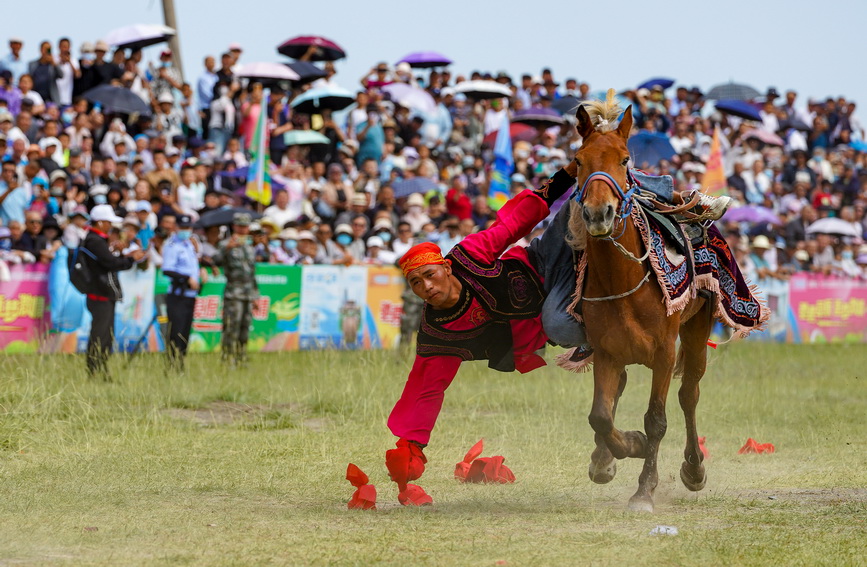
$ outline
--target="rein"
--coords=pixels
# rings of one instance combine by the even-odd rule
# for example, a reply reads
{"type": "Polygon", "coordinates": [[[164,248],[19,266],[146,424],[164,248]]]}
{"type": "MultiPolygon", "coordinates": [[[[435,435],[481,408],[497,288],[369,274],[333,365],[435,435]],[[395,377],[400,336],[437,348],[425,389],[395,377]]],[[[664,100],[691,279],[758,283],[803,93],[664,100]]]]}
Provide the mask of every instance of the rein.
{"type": "Polygon", "coordinates": [[[619,294],[614,295],[595,298],[582,297],[581,299],[584,301],[595,302],[618,299],[629,296],[638,291],[641,286],[648,281],[651,272],[649,269],[645,274],[645,275],[639,283],[632,289],[626,292],[619,294]]]}
{"type": "Polygon", "coordinates": [[[631,213],[634,204],[632,198],[639,189],[639,185],[635,181],[630,173],[627,170],[627,176],[628,188],[625,192],[614,178],[609,174],[603,171],[597,171],[590,174],[583,184],[574,198],[580,205],[585,198],[588,186],[593,181],[603,181],[607,186],[613,190],[621,202],[619,218],[621,221],[627,218],[631,213]]]}

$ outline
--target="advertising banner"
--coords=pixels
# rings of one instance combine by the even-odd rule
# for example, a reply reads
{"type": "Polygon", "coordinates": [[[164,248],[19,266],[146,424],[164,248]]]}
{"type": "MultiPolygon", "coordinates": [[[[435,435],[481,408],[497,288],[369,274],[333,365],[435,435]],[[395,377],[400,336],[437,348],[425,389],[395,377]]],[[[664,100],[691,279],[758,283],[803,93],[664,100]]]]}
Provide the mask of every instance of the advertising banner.
{"type": "Polygon", "coordinates": [[[367,297],[367,306],[372,322],[366,327],[369,331],[369,348],[394,348],[398,345],[400,330],[400,319],[402,311],[402,302],[401,297],[405,284],[404,278],[401,271],[395,267],[376,267],[370,266],[368,270],[367,297]]]}
{"type": "Polygon", "coordinates": [[[9,265],[9,281],[0,282],[0,350],[7,353],[24,352],[38,352],[40,340],[48,331],[50,324],[50,316],[47,302],[48,294],[48,279],[49,265],[41,263],[25,265],[9,265]]]}
{"type": "Polygon", "coordinates": [[[789,281],[789,304],[791,309],[792,341],[808,343],[835,342],[867,342],[867,283],[858,280],[813,274],[796,274],[789,281]]]}
{"type": "Polygon", "coordinates": [[[337,266],[314,265],[304,267],[302,273],[301,292],[300,349],[344,348],[349,349],[362,348],[369,339],[368,327],[370,323],[367,306],[367,268],[362,266],[341,267],[337,266]]]}

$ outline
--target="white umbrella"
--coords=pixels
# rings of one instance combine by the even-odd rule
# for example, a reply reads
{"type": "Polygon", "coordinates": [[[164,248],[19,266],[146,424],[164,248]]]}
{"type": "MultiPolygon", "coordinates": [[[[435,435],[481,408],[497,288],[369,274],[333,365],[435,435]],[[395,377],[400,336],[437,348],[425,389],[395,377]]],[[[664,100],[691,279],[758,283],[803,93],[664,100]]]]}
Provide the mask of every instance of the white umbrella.
{"type": "Polygon", "coordinates": [[[455,92],[462,93],[471,98],[480,99],[492,99],[512,96],[512,91],[506,86],[491,80],[473,80],[459,83],[454,87],[455,92]]]}
{"type": "Polygon", "coordinates": [[[814,222],[807,228],[806,233],[811,234],[822,233],[853,237],[861,237],[860,231],[852,224],[839,218],[831,217],[827,217],[818,220],[814,222]]]}
{"type": "Polygon", "coordinates": [[[421,88],[402,83],[393,83],[382,87],[381,90],[391,96],[391,100],[401,106],[421,112],[425,114],[432,114],[436,109],[436,103],[432,96],[421,88]]]}
{"type": "Polygon", "coordinates": [[[293,70],[284,64],[264,62],[253,62],[240,65],[236,73],[237,76],[246,78],[280,80],[288,80],[292,81],[299,80],[300,76],[293,70]]]}
{"type": "Polygon", "coordinates": [[[112,30],[106,35],[104,39],[108,44],[119,48],[140,49],[152,45],[164,42],[175,35],[176,31],[172,28],[164,25],[156,24],[134,24],[112,30]]]}

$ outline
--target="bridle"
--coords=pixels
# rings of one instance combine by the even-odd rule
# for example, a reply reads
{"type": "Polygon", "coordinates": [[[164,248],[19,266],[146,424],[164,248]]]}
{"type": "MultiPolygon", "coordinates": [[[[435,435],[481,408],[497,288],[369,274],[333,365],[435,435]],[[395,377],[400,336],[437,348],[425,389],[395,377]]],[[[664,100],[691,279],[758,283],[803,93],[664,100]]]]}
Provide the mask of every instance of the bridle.
{"type": "Polygon", "coordinates": [[[598,171],[591,173],[574,196],[575,201],[583,205],[583,201],[586,196],[588,185],[593,181],[597,180],[602,181],[615,192],[621,203],[618,218],[622,221],[631,215],[633,204],[632,199],[640,188],[638,183],[633,176],[630,170],[627,170],[627,191],[624,191],[615,179],[609,173],[602,171],[598,171]]]}

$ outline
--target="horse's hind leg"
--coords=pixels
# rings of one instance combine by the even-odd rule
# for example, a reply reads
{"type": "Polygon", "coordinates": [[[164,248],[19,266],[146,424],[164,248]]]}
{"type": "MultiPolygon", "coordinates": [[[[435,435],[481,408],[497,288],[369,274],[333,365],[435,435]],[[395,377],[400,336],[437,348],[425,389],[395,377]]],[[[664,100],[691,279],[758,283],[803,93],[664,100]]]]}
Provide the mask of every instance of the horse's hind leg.
{"type": "Polygon", "coordinates": [[[667,430],[666,410],[665,405],[674,365],[674,348],[673,344],[669,347],[664,347],[658,352],[654,362],[650,401],[644,419],[646,438],[646,447],[644,465],[639,478],[639,487],[635,494],[630,498],[629,506],[631,510],[653,512],[653,493],[658,483],[657,458],[659,445],[667,430]]]}
{"type": "MultiPolygon", "coordinates": [[[[611,481],[616,475],[616,459],[606,445],[604,437],[600,434],[596,432],[595,437],[596,447],[591,456],[591,462],[589,468],[589,476],[592,481],[599,484],[605,484],[611,481]]],[[[614,400],[612,410],[612,420],[616,415],[616,411],[619,400],[625,388],[627,380],[627,373],[625,369],[621,372],[618,388],[614,400]]]]}
{"type": "Polygon", "coordinates": [[[686,429],[686,444],[684,452],[684,461],[681,467],[680,476],[683,483],[690,491],[698,491],[704,488],[707,478],[702,453],[699,446],[695,416],[696,407],[700,396],[699,383],[706,369],[707,355],[706,342],[712,326],[712,300],[706,300],[704,307],[684,324],[680,331],[681,341],[677,372],[682,375],[682,383],[678,394],[681,407],[684,413],[686,429]]]}

